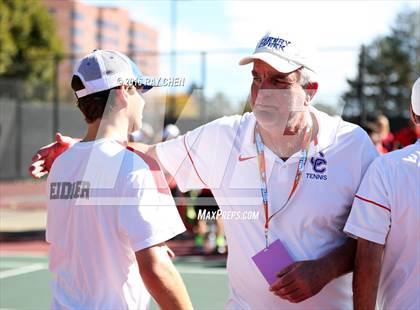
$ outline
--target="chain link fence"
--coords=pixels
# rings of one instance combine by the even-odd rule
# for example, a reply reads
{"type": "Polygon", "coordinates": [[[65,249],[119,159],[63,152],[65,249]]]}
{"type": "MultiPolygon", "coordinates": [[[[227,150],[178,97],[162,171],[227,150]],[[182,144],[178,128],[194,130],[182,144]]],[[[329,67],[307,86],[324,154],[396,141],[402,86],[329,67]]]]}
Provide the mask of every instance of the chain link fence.
{"type": "MultiPolygon", "coordinates": [[[[127,53],[130,57],[136,61],[145,75],[163,77],[178,77],[186,80],[182,87],[166,87],[145,94],[146,105],[142,120],[152,126],[154,137],[151,142],[160,142],[163,126],[169,123],[175,123],[183,133],[209,121],[224,115],[240,114],[250,109],[248,102],[250,88],[252,80],[249,68],[238,68],[238,61],[242,56],[252,52],[252,49],[235,49],[229,50],[194,51],[178,51],[174,54],[153,52],[127,53]],[[170,71],[175,70],[175,74],[165,71],[166,67],[170,71]],[[234,78],[229,78],[230,71],[234,78]]],[[[29,82],[0,76],[0,180],[14,180],[28,177],[27,169],[33,154],[42,146],[52,142],[56,131],[74,137],[82,137],[87,129],[82,115],[75,105],[76,100],[70,86],[73,66],[82,55],[67,55],[61,58],[51,58],[53,77],[52,82],[48,83],[36,80],[29,82]]],[[[338,81],[341,73],[336,69],[341,63],[350,62],[357,47],[341,49],[326,48],[318,52],[318,61],[328,60],[328,65],[322,72],[318,72],[320,87],[314,103],[331,114],[341,115],[344,108],[340,103],[339,95],[336,90],[340,88],[339,83],[331,85],[331,80],[338,81]],[[329,83],[324,83],[328,79],[329,83]]],[[[44,58],[41,63],[47,63],[44,58]]]]}

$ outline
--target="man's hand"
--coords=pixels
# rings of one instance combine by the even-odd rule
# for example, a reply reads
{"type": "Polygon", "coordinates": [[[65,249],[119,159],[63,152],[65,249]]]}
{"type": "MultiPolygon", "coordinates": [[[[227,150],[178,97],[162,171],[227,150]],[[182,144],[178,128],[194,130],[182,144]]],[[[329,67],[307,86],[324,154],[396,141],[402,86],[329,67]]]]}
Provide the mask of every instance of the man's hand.
{"type": "Polygon", "coordinates": [[[70,138],[72,137],[64,136],[57,132],[56,137],[56,141],[39,149],[37,153],[32,157],[32,163],[29,168],[29,174],[34,178],[38,179],[47,174],[50,170],[54,160],[62,153],[72,146],[77,140],[70,138]]]}
{"type": "Polygon", "coordinates": [[[325,285],[334,279],[343,275],[353,270],[356,246],[356,242],[353,238],[348,238],[345,243],[323,257],[315,260],[301,261],[293,264],[280,271],[278,275],[279,279],[270,287],[270,291],[282,298],[294,303],[303,301],[319,293],[325,285]]]}
{"type": "Polygon", "coordinates": [[[330,281],[320,262],[316,260],[310,260],[308,261],[304,261],[296,262],[287,267],[277,274],[278,279],[274,284],[270,286],[270,290],[276,295],[293,303],[297,303],[305,300],[315,295],[322,290],[322,288],[330,281]]]}

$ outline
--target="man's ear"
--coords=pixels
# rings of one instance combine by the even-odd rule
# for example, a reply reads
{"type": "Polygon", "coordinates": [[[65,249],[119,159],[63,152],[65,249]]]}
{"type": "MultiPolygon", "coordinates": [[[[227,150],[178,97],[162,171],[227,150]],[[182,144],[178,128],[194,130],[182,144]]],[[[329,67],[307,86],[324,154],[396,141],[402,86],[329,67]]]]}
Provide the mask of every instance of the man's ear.
{"type": "Polygon", "coordinates": [[[116,94],[116,101],[117,105],[121,108],[128,106],[129,99],[129,95],[128,90],[129,86],[125,85],[121,85],[120,87],[115,90],[116,94]]]}
{"type": "Polygon", "coordinates": [[[306,95],[305,105],[309,105],[309,104],[312,100],[316,93],[318,89],[318,83],[316,82],[311,82],[313,83],[309,83],[304,87],[306,95]]]}

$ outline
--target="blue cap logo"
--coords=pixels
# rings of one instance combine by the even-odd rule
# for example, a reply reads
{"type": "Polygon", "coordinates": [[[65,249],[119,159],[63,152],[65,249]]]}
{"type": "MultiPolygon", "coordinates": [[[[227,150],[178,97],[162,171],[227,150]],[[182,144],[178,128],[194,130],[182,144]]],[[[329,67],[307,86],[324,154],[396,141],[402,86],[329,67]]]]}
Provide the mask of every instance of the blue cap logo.
{"type": "Polygon", "coordinates": [[[284,47],[285,49],[291,42],[281,38],[275,37],[267,36],[263,38],[262,39],[257,48],[261,48],[265,47],[273,49],[278,50],[284,51],[284,47]]]}

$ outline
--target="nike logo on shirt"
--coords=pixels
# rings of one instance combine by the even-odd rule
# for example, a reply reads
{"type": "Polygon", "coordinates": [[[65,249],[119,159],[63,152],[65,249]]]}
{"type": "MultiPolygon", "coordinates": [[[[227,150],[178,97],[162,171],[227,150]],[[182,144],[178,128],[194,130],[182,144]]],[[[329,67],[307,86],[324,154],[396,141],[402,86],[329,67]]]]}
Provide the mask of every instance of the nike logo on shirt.
{"type": "Polygon", "coordinates": [[[239,156],[239,161],[243,161],[251,159],[256,157],[257,156],[243,157],[240,155],[239,156]]]}

